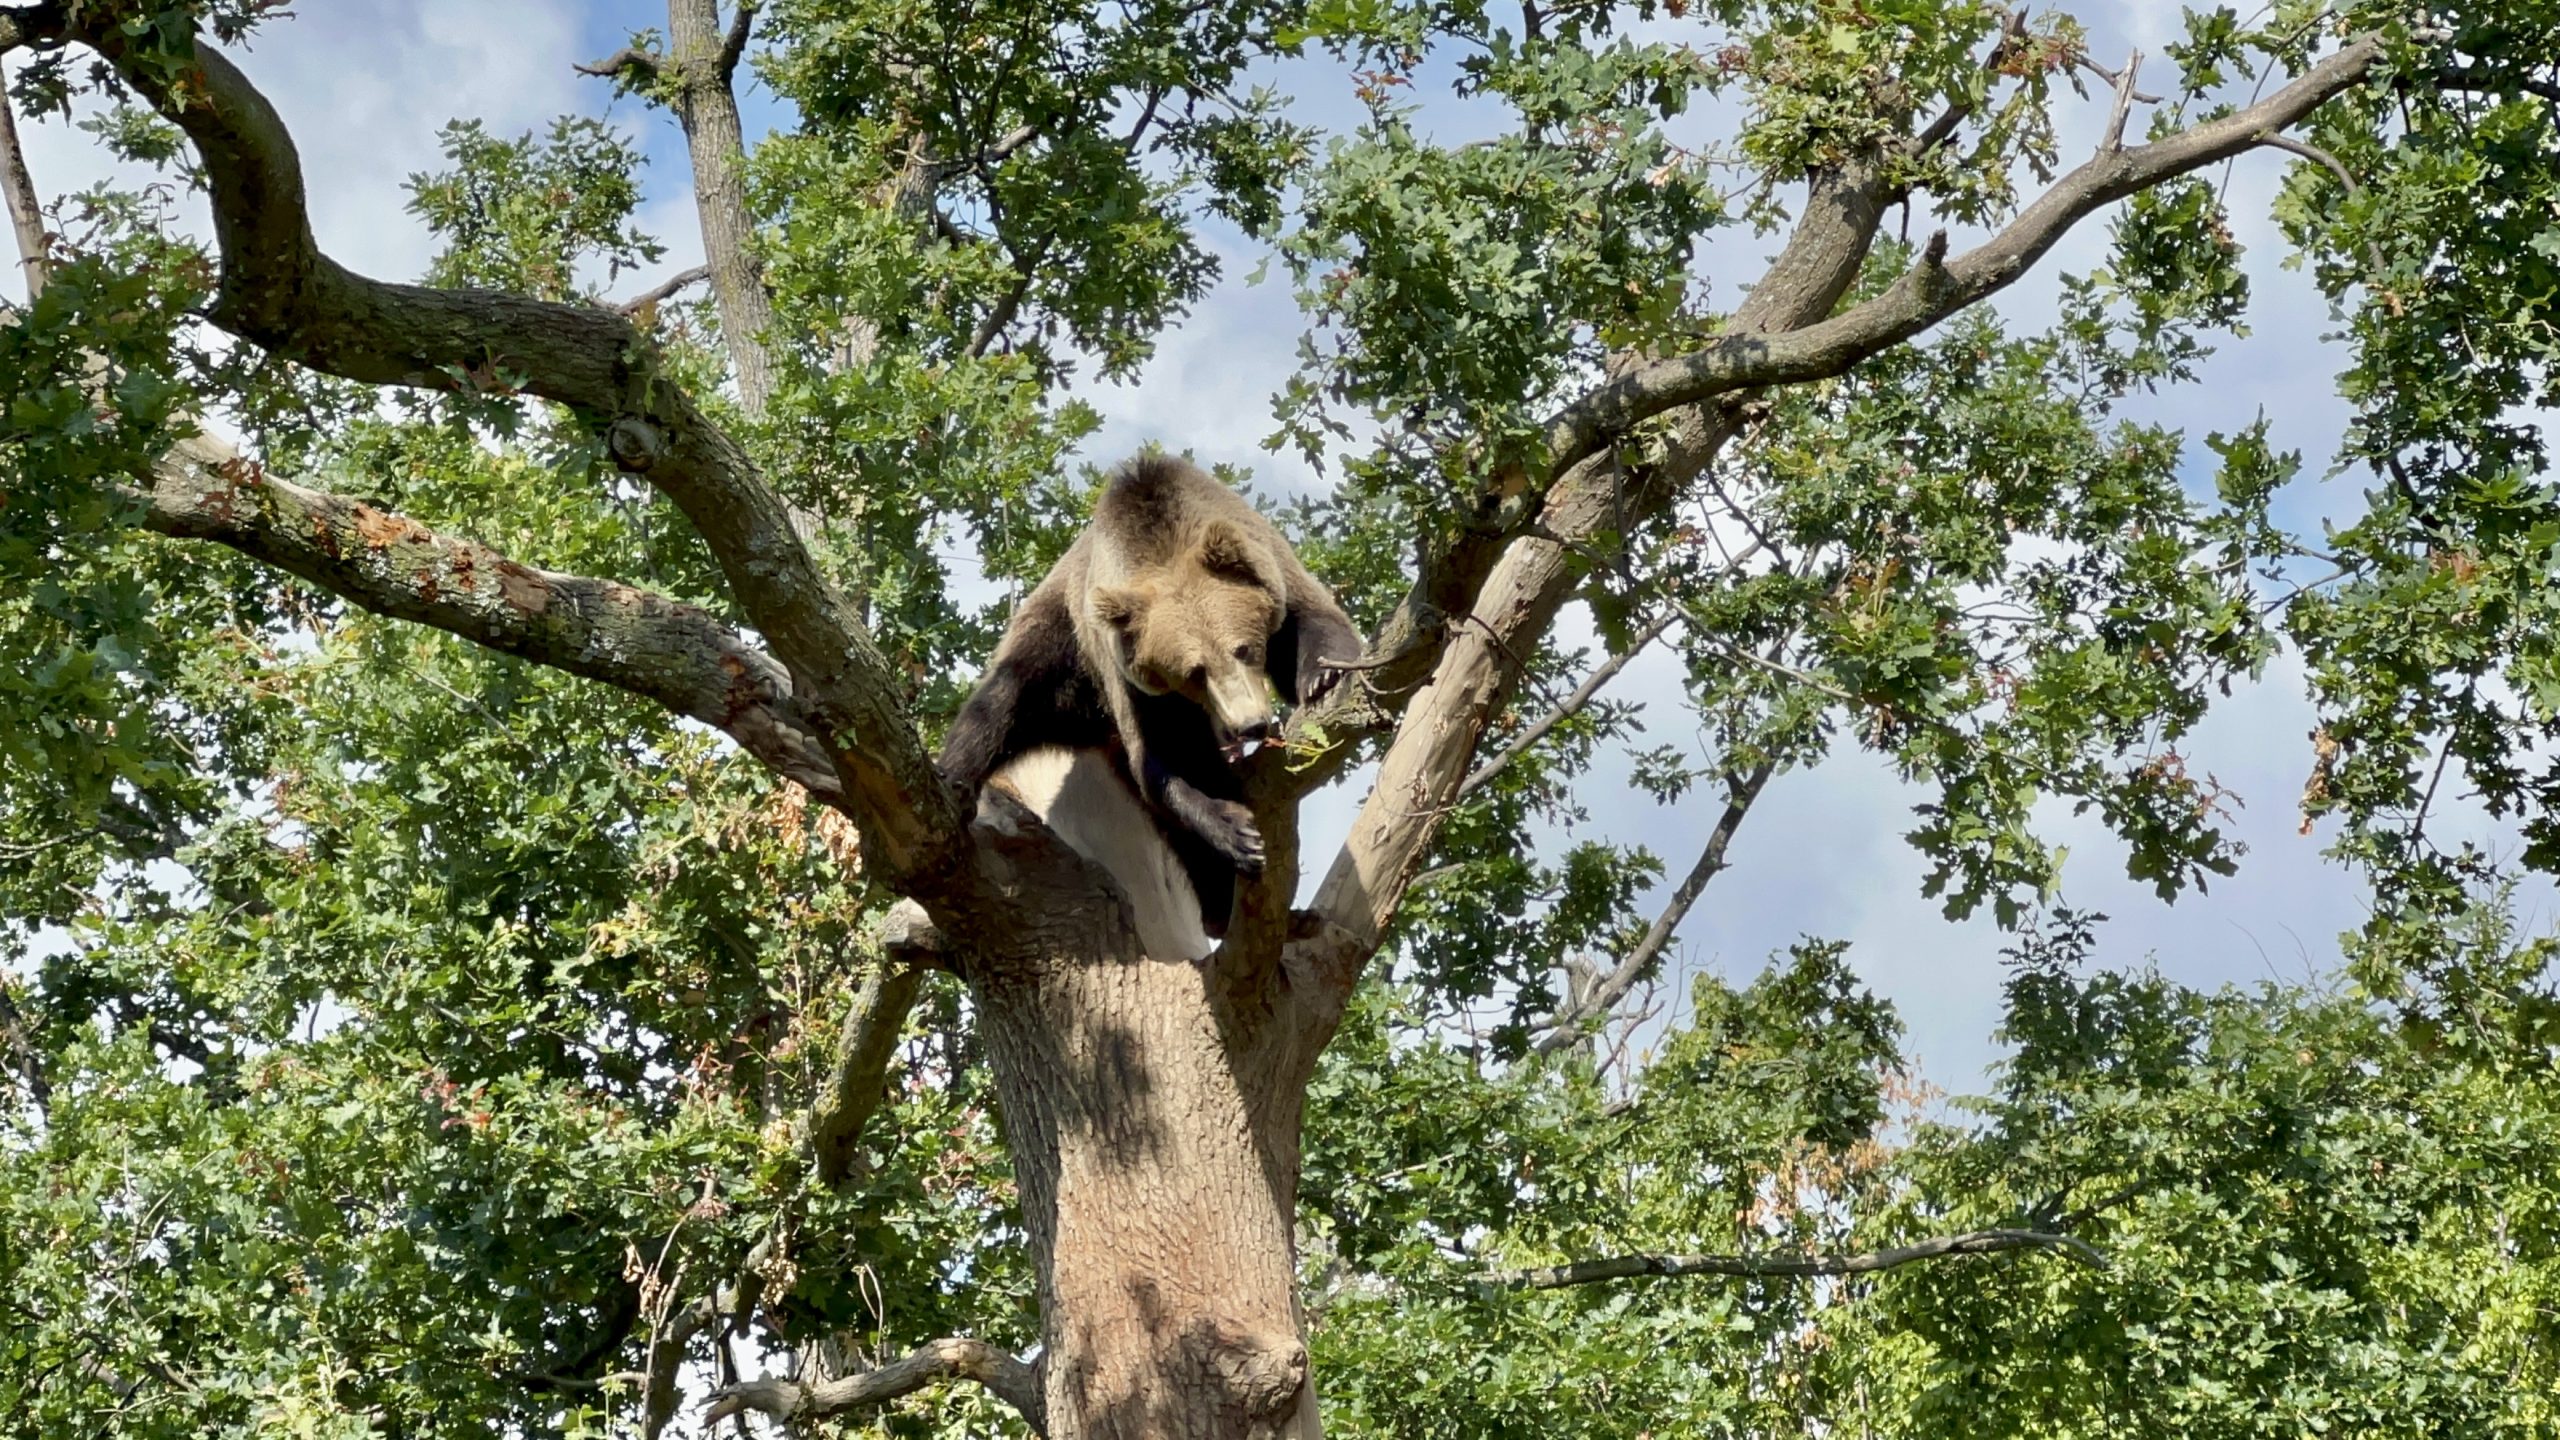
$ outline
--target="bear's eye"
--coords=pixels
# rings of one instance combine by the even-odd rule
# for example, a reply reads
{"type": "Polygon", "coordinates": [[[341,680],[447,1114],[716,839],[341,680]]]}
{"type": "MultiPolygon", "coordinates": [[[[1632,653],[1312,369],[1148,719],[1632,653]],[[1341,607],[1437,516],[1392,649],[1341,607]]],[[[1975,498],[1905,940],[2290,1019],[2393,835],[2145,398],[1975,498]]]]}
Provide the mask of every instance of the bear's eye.
{"type": "Polygon", "coordinates": [[[1247,664],[1253,664],[1257,662],[1256,647],[1248,643],[1236,647],[1234,651],[1234,658],[1240,662],[1247,664]]]}

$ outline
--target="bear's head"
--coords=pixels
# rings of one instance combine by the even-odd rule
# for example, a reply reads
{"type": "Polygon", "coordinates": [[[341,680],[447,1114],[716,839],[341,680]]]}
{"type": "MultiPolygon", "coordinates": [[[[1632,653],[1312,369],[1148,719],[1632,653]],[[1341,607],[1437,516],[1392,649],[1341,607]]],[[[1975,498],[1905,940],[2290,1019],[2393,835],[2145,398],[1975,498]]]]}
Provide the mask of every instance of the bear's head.
{"type": "Polygon", "coordinates": [[[1244,530],[1222,520],[1205,525],[1197,542],[1162,563],[1135,570],[1116,585],[1095,585],[1089,600],[1092,617],[1111,638],[1121,677],[1140,691],[1153,695],[1177,694],[1202,708],[1231,755],[1247,742],[1271,738],[1278,731],[1267,665],[1269,643],[1285,618],[1284,592],[1274,563],[1244,530]]]}

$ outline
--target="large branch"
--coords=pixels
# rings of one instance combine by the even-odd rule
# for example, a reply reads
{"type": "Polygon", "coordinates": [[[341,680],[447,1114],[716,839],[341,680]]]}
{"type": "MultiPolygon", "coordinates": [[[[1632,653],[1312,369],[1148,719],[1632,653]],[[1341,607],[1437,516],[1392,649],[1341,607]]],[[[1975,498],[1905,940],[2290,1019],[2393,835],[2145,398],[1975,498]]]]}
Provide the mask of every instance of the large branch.
{"type": "Polygon", "coordinates": [[[1497,1289],[1554,1289],[1645,1276],[1724,1275],[1754,1277],[1814,1277],[1872,1273],[1930,1259],[2028,1249],[2058,1250],[2094,1267],[2105,1268],[2106,1255],[2084,1241],[2063,1235],[2015,1229],[1987,1229],[1934,1238],[1903,1247],[1850,1255],[1627,1255],[1485,1275],[1480,1284],[1497,1289]]]}
{"type": "Polygon", "coordinates": [[[706,1424],[752,1409],[789,1425],[878,1405],[943,1381],[963,1378],[979,1383],[1024,1417],[1035,1434],[1045,1434],[1045,1400],[1036,1368],[982,1340],[948,1338],[930,1342],[907,1356],[862,1373],[813,1385],[786,1378],[766,1378],[730,1386],[716,1393],[705,1416],[706,1424]]]}
{"type": "Polygon", "coordinates": [[[356,381],[461,390],[511,387],[574,407],[598,426],[619,464],[645,477],[680,508],[716,556],[744,615],[788,668],[812,731],[826,742],[840,782],[836,802],[864,829],[866,855],[890,882],[921,883],[944,873],[958,851],[962,808],[940,779],[899,699],[906,686],[841,596],[823,578],[777,497],[741,449],[663,371],[653,346],[618,313],[494,292],[433,290],[360,278],[321,252],[311,232],[297,153],[276,111],[229,61],[200,43],[174,54],[144,53],[113,19],[84,6],[75,20],[54,9],[10,11],[0,38],[75,39],[96,48],[127,82],[188,134],[204,162],[222,268],[210,318],[227,330],[297,362],[356,381]]]}
{"type": "MultiPolygon", "coordinates": [[[[1373,943],[1383,933],[1462,783],[1485,726],[1519,680],[1519,660],[1544,633],[1578,580],[1574,550],[1596,536],[1617,532],[1666,506],[1709,463],[1741,421],[1730,403],[1684,406],[1673,418],[1662,454],[1639,474],[1624,473],[1605,452],[1571,466],[1548,494],[1532,532],[1509,542],[1465,611],[1453,619],[1428,682],[1414,693],[1380,767],[1378,780],[1318,891],[1313,908],[1326,925],[1373,943]]],[[[1795,232],[1732,321],[1738,332],[1773,332],[1817,321],[1838,303],[1866,258],[1880,219],[1886,184],[1879,165],[1861,162],[1816,177],[1795,232]]]]}
{"type": "Polygon", "coordinates": [[[2325,58],[2267,100],[2150,145],[2106,150],[2058,182],[1989,243],[1950,262],[1938,238],[1915,268],[1874,299],[1831,316],[1871,241],[1883,184],[1871,164],[1817,180],[1804,220],[1724,334],[1693,353],[1632,367],[1556,417],[1548,429],[1554,482],[1533,527],[1509,540],[1465,612],[1452,616],[1428,683],[1410,700],[1372,791],[1316,897],[1316,912],[1343,932],[1381,936],[1457,792],[1487,724],[1516,683],[1520,657],[1532,650],[1575,584],[1574,548],[1665,506],[1733,431],[1731,401],[1763,386],[1828,377],[1994,293],[2018,277],[2077,221],[2106,204],[2258,145],[2362,78],[2381,50],[2370,35],[2325,58]],[[1637,422],[1668,416],[1672,456],[1631,477],[1616,466],[1614,444],[1637,422]]]}
{"type": "Polygon", "coordinates": [[[830,800],[839,794],[837,777],[780,664],[705,611],[624,584],[524,566],[477,542],[440,535],[405,517],[276,478],[211,438],[199,435],[170,449],[148,478],[141,524],[164,535],[219,543],[314,583],[374,613],[440,629],[505,653],[616,686],[722,730],[769,767],[830,800]]]}
{"type": "Polygon", "coordinates": [[[2315,64],[2277,93],[2251,106],[2153,143],[2127,148],[2110,145],[2055,184],[1988,243],[1951,260],[1942,260],[1943,235],[1936,238],[1920,262],[1882,294],[1835,317],[1776,335],[1732,331],[1697,350],[1640,367],[1566,408],[1549,423],[1547,442],[1559,468],[1594,452],[1637,423],[1668,410],[1734,391],[1833,376],[2003,289],[2022,275],[2080,220],[2108,204],[2261,145],[2363,78],[2381,53],[2381,38],[2368,34],[2315,64]]]}

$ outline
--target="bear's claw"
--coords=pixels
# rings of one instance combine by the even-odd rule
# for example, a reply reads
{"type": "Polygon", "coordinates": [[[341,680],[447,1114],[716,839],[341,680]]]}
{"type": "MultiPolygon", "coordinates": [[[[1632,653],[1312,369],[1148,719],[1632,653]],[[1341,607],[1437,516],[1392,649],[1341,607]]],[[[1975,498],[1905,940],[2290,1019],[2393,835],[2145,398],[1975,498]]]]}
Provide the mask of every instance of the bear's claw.
{"type": "Polygon", "coordinates": [[[1202,831],[1205,838],[1247,875],[1258,875],[1263,867],[1265,856],[1264,843],[1248,807],[1233,801],[1212,801],[1208,818],[1212,823],[1202,831]]]}

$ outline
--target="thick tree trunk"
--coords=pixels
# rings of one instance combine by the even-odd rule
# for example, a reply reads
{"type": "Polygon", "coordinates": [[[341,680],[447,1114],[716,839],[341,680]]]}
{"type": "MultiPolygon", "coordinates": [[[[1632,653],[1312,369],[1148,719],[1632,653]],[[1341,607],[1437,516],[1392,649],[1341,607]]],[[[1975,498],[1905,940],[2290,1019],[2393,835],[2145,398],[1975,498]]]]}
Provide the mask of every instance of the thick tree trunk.
{"type": "Polygon", "coordinates": [[[1099,933],[1060,933],[1051,962],[989,967],[972,977],[980,1030],[996,1075],[1041,1289],[1048,1430],[1052,1440],[1176,1440],[1287,1436],[1313,1440],[1319,1432],[1295,1287],[1294,1222],[1303,1082],[1268,1059],[1214,966],[1140,959],[1126,923],[1106,919],[1099,933]]]}

